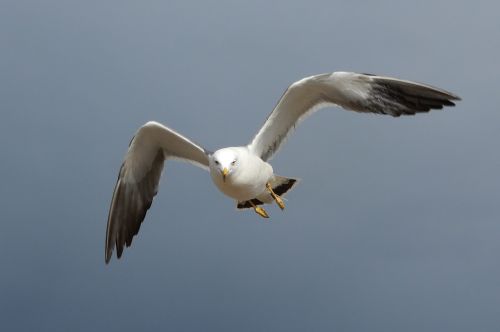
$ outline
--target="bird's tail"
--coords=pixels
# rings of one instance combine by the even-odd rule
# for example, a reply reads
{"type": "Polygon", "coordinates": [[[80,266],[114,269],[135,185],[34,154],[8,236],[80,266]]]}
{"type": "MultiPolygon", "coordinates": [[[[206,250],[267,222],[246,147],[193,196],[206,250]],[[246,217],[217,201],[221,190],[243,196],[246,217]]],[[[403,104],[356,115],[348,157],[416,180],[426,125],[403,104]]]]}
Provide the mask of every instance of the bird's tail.
{"type": "MultiPolygon", "coordinates": [[[[288,178],[280,176],[275,175],[270,182],[274,192],[276,194],[279,196],[283,196],[293,188],[300,180],[293,178],[288,178]]],[[[252,203],[257,206],[257,205],[261,205],[274,202],[274,201],[270,193],[266,191],[264,193],[251,200],[240,202],[239,201],[236,208],[240,209],[252,208],[252,203]]]]}
{"type": "Polygon", "coordinates": [[[271,185],[276,195],[282,196],[292,189],[298,182],[300,180],[293,178],[288,178],[280,176],[275,175],[272,181],[271,180],[271,185]]]}

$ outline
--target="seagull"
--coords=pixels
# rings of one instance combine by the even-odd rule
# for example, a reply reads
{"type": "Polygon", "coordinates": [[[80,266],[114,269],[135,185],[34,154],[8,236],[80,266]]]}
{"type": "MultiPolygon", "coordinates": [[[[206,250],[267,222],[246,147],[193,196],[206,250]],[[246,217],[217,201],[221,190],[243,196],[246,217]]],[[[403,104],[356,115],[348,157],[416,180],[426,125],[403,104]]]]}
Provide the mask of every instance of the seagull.
{"type": "Polygon", "coordinates": [[[335,105],[347,110],[363,113],[385,114],[395,117],[420,113],[455,105],[453,101],[459,101],[460,97],[444,90],[424,84],[389,77],[349,72],[334,72],[304,78],[290,85],[251,142],[247,146],[228,147],[212,152],[173,130],[157,122],[151,121],[140,127],[131,141],[119,173],[111,201],[107,224],[105,250],[105,262],[109,263],[116,246],[117,258],[121,257],[125,245],[129,247],[157,193],[160,179],[166,160],[175,159],[193,164],[209,171],[212,181],[222,193],[235,200],[238,209],[252,209],[263,218],[270,217],[262,205],[275,202],[282,211],[285,207],[282,197],[297,184],[297,179],[276,175],[269,161],[300,121],[320,109],[335,105]]]}

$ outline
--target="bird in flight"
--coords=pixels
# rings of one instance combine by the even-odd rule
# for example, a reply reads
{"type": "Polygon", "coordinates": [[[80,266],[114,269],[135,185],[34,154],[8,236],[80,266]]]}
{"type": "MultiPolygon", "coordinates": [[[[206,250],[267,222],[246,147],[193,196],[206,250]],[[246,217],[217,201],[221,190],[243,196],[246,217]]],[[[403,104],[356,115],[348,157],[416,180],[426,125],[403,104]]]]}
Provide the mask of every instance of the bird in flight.
{"type": "Polygon", "coordinates": [[[260,217],[268,218],[268,214],[262,205],[275,202],[282,211],[285,207],[282,197],[298,183],[296,179],[276,175],[269,161],[300,121],[321,108],[336,105],[344,109],[364,113],[386,114],[395,117],[420,113],[455,105],[453,101],[461,100],[458,96],[444,90],[427,85],[388,77],[350,72],[336,72],[307,77],[290,85],[251,142],[247,146],[227,147],[211,152],[170,128],[156,122],[149,122],[140,127],[131,141],[117,179],[110,206],[107,224],[105,251],[105,260],[108,264],[116,246],[117,258],[121,257],[125,245],[130,246],[157,192],[165,161],[171,159],[182,160],[208,170],[215,185],[223,193],[236,201],[237,209],[253,209],[260,217]]]}

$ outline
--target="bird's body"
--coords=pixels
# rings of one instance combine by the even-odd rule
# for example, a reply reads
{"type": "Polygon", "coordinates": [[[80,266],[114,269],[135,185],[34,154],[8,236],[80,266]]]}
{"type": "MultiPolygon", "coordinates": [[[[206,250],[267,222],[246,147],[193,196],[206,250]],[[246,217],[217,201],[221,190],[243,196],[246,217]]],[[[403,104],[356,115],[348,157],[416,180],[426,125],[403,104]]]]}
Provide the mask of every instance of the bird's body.
{"type": "Polygon", "coordinates": [[[326,106],[336,105],[348,110],[391,115],[395,117],[419,113],[454,105],[453,100],[460,100],[458,96],[443,90],[423,84],[381,76],[343,72],[337,72],[307,77],[290,85],[259,131],[247,146],[222,148],[212,153],[171,129],[156,122],[148,122],[139,129],[132,140],[119,173],[112,199],[107,224],[105,258],[108,263],[116,245],[118,258],[121,257],[124,246],[130,246],[132,239],[137,233],[157,191],[165,160],[176,159],[186,161],[208,170],[215,185],[224,194],[236,200],[238,209],[252,208],[260,215],[267,218],[267,212],[260,206],[275,201],[280,208],[284,208],[282,196],[296,184],[297,180],[276,175],[268,162],[300,121],[317,110],[326,106]]]}
{"type": "Polygon", "coordinates": [[[221,192],[230,197],[238,201],[247,201],[262,195],[266,190],[266,183],[272,180],[274,175],[272,166],[257,156],[251,153],[247,147],[228,147],[216,151],[209,160],[209,168],[211,177],[214,183],[221,192]],[[221,177],[220,167],[232,170],[225,177],[221,177]],[[234,165],[230,165],[234,161],[236,161],[234,165]],[[215,163],[219,161],[219,166],[215,163]]]}

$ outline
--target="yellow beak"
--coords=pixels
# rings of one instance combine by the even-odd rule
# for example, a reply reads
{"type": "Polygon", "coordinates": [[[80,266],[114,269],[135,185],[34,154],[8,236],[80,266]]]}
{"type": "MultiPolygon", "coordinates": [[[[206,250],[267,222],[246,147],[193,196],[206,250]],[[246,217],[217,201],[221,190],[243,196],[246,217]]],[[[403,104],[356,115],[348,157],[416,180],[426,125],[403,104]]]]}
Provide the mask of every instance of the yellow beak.
{"type": "Polygon", "coordinates": [[[226,177],[229,172],[230,171],[226,168],[224,168],[221,173],[222,173],[223,179],[224,182],[226,178],[226,177]]]}

